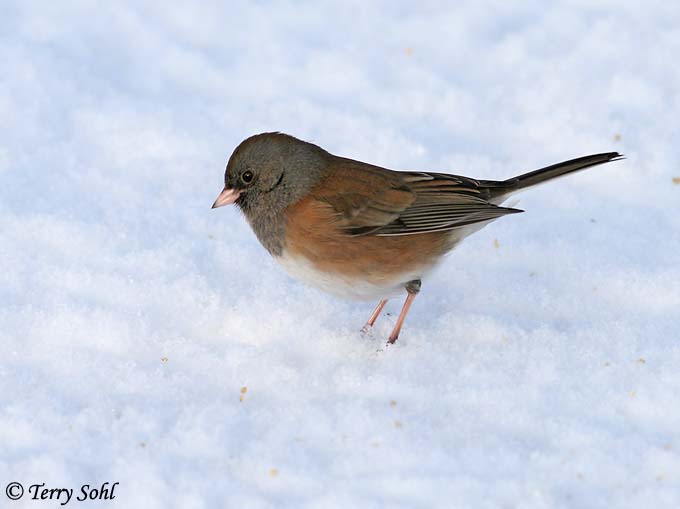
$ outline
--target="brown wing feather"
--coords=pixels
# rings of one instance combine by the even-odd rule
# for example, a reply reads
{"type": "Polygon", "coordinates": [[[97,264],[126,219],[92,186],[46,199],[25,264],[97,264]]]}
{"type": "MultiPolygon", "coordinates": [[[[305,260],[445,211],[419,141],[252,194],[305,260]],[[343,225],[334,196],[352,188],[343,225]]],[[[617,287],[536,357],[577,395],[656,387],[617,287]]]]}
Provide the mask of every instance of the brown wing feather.
{"type": "Polygon", "coordinates": [[[338,227],[350,234],[366,233],[391,223],[416,200],[416,196],[402,180],[396,172],[349,160],[341,159],[338,164],[333,165],[324,181],[314,189],[312,194],[314,198],[329,205],[335,213],[335,222],[338,227]]]}
{"type": "Polygon", "coordinates": [[[410,188],[416,195],[416,201],[400,214],[399,218],[374,232],[378,235],[406,235],[437,231],[449,230],[476,223],[493,220],[508,214],[521,212],[521,210],[501,207],[488,202],[489,190],[486,182],[460,176],[435,173],[419,173],[417,174],[406,174],[405,180],[409,182],[410,188]]]}
{"type": "Polygon", "coordinates": [[[397,172],[338,157],[327,178],[313,192],[314,198],[330,206],[334,212],[333,224],[352,236],[370,234],[382,236],[407,235],[455,229],[470,224],[492,220],[507,214],[517,213],[522,210],[500,207],[487,201],[489,194],[487,182],[455,175],[421,172],[397,172]]]}

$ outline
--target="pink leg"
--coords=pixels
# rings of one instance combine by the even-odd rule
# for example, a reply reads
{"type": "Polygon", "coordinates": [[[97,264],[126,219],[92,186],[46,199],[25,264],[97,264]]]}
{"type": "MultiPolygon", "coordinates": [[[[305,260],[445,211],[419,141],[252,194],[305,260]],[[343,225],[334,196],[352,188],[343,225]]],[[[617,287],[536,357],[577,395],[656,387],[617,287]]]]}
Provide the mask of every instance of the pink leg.
{"type": "Polygon", "coordinates": [[[394,344],[398,338],[401,329],[409,310],[416,296],[420,289],[421,284],[420,280],[414,280],[405,285],[408,294],[396,323],[388,339],[388,344],[394,344]]]}
{"type": "Polygon", "coordinates": [[[401,329],[407,314],[416,295],[416,294],[409,293],[406,299],[401,312],[393,329],[388,339],[388,343],[391,344],[395,343],[398,338],[401,329]]]}
{"type": "Polygon", "coordinates": [[[368,320],[361,330],[364,333],[369,331],[373,326],[387,302],[387,299],[385,299],[380,301],[376,307],[368,320]]]}

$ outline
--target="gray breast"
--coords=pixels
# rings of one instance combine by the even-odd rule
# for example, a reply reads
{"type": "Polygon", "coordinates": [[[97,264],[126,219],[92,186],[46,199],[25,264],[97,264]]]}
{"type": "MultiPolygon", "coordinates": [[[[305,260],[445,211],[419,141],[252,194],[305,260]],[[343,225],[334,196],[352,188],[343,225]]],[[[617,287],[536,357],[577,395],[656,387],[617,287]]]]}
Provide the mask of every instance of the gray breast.
{"type": "Polygon", "coordinates": [[[267,213],[261,214],[249,221],[252,229],[260,242],[272,256],[281,256],[285,242],[285,219],[282,213],[274,214],[267,213]]]}

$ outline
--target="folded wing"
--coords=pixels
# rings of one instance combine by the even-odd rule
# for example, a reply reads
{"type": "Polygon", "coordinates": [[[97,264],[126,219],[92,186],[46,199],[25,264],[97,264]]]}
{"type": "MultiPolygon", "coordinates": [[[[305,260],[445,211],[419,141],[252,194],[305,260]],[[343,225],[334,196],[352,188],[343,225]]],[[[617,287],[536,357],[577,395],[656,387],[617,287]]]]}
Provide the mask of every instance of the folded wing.
{"type": "Polygon", "coordinates": [[[341,159],[329,177],[316,199],[327,203],[334,210],[336,226],[349,235],[370,235],[387,236],[408,235],[450,230],[476,223],[490,221],[505,215],[523,211],[494,205],[487,200],[490,195],[489,188],[496,183],[447,174],[429,173],[396,172],[349,160],[341,159]]]}

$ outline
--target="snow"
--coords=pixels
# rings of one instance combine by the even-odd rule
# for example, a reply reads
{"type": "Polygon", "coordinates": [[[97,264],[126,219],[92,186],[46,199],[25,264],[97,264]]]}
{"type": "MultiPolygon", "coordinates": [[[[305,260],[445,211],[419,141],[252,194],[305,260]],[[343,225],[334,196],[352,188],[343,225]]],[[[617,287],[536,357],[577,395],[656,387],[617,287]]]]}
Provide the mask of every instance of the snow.
{"type": "MultiPolygon", "coordinates": [[[[132,508],[405,507],[643,507],[680,507],[680,187],[672,178],[680,176],[680,66],[680,9],[673,1],[561,2],[366,2],[202,2],[191,5],[154,2],[4,2],[0,22],[0,366],[0,481],[68,488],[117,482],[116,498],[99,506],[132,508]],[[211,210],[230,151],[247,135],[277,129],[317,143],[334,153],[398,169],[448,171],[483,178],[501,178],[588,153],[618,150],[628,158],[520,194],[524,214],[501,219],[468,239],[423,286],[397,344],[380,352],[402,302],[394,299],[368,338],[358,332],[373,305],[336,299],[293,281],[269,258],[235,208],[211,210]]],[[[10,501],[0,494],[2,508],[53,507],[56,501],[10,501]]]]}

